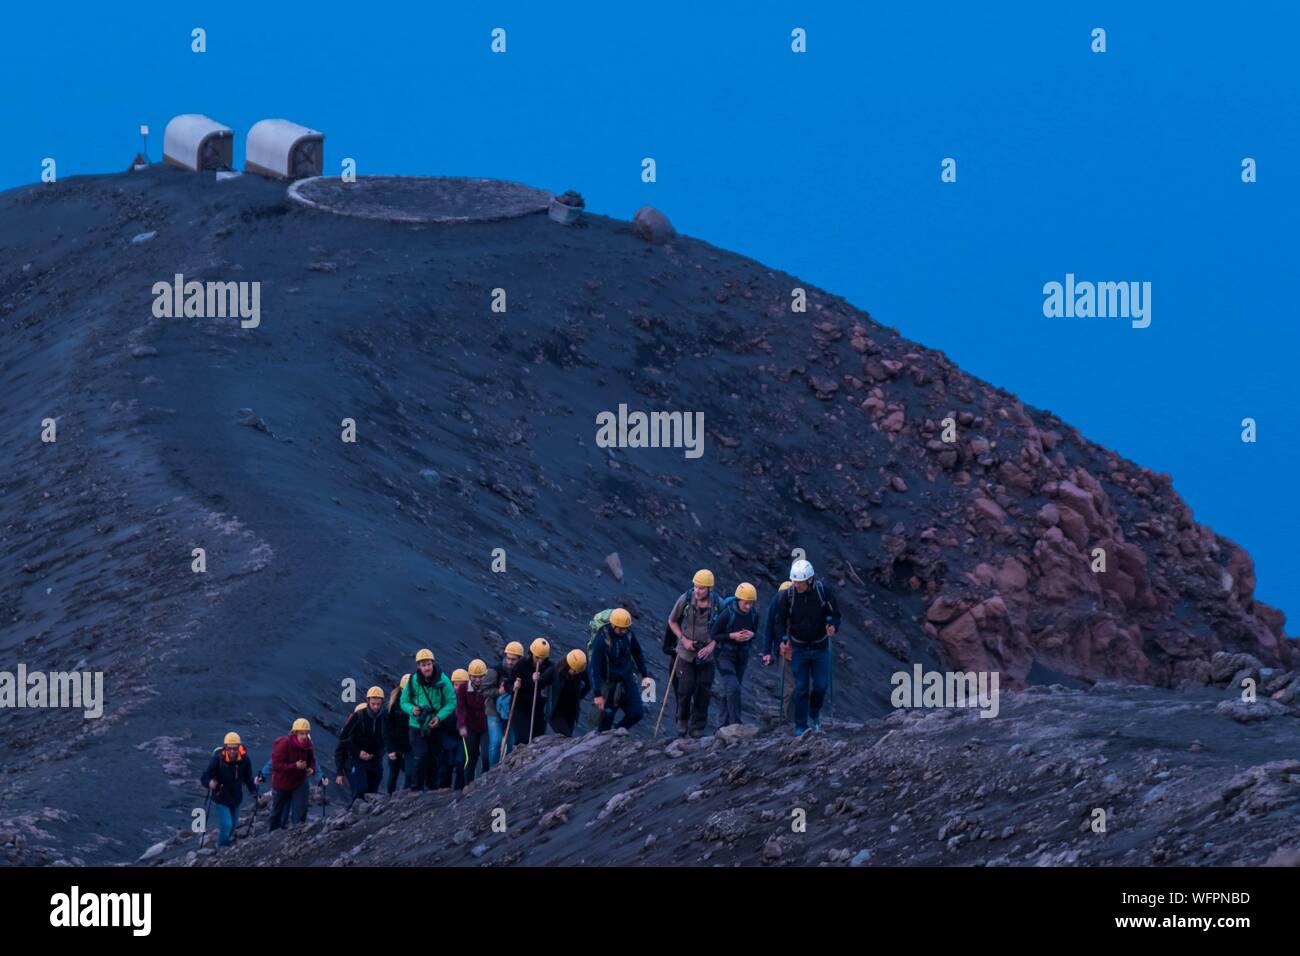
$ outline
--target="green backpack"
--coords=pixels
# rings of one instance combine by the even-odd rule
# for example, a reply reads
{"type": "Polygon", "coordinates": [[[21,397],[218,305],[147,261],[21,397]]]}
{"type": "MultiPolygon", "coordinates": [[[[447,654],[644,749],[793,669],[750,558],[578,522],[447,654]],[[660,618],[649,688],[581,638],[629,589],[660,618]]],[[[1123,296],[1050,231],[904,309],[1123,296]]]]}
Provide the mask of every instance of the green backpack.
{"type": "Polygon", "coordinates": [[[594,641],[596,637],[604,626],[608,624],[614,608],[608,608],[596,614],[589,623],[589,637],[587,642],[586,650],[589,661],[591,657],[594,641]]]}

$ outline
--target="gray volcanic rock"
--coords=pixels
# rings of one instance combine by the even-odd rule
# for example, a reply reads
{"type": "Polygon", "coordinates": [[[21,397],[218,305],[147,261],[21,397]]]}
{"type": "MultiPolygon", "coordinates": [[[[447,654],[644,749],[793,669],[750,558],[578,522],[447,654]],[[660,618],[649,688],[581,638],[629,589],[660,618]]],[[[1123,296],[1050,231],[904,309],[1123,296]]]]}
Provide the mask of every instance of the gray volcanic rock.
{"type": "MultiPolygon", "coordinates": [[[[370,797],[350,813],[311,818],[305,827],[247,839],[193,865],[372,865],[379,860],[407,865],[1108,865],[1256,865],[1300,849],[1300,836],[1277,822],[1300,813],[1300,760],[1278,757],[1296,733],[1295,708],[1276,726],[1243,726],[1218,713],[1211,693],[1181,699],[1162,691],[1119,687],[1091,693],[1053,687],[1006,695],[998,719],[982,719],[971,711],[902,712],[863,724],[835,724],[801,739],[767,729],[737,747],[698,746],[677,760],[636,736],[541,737],[459,794],[407,793],[370,797]]],[[[188,865],[184,853],[195,841],[179,839],[151,865],[188,865]]]]}
{"type": "MultiPolygon", "coordinates": [[[[0,193],[0,303],[0,439],[11,463],[0,476],[0,650],[32,670],[83,667],[104,672],[105,716],[90,721],[74,710],[0,711],[0,831],[22,834],[21,856],[127,863],[186,827],[203,796],[194,781],[225,730],[238,729],[259,766],[294,717],[307,715],[324,754],[349,710],[340,682],[393,687],[422,643],[453,666],[546,633],[560,650],[585,645],[587,620],[603,607],[627,606],[652,650],[669,607],[698,566],[710,566],[725,589],[752,580],[765,607],[798,546],[837,589],[847,614],[836,644],[830,717],[862,722],[889,712],[890,674],[909,665],[998,671],[1004,688],[1128,681],[1213,695],[1240,674],[1293,671],[1299,666],[1280,613],[1255,600],[1252,561],[1239,547],[1196,522],[1169,479],[1099,447],[1046,411],[1034,409],[810,284],[685,236],[647,246],[628,223],[588,214],[583,229],[558,229],[540,214],[473,224],[402,223],[328,214],[287,200],[283,185],[250,175],[221,182],[159,166],[116,176],[74,178],[0,193]],[[244,329],[236,317],[155,319],[153,286],[180,273],[190,282],[260,282],[260,325],[244,329]],[[676,448],[602,448],[596,442],[595,416],[620,408],[705,414],[703,454],[676,448]],[[808,313],[790,313],[792,288],[807,289],[808,313]],[[42,420],[57,422],[58,442],[40,441],[42,420]],[[106,815],[102,794],[131,792],[106,815]],[[355,422],[357,442],[341,441],[344,419],[355,422]],[[604,563],[617,551],[621,580],[604,563]]],[[[675,766],[672,800],[731,832],[724,786],[694,766],[761,752],[801,761],[793,744],[720,738],[647,746],[645,725],[593,748],[617,768],[675,766]]],[[[748,720],[772,712],[781,675],[751,659],[744,698],[748,720]]],[[[532,815],[576,804],[545,836],[553,841],[583,825],[590,807],[558,790],[532,815]]],[[[1178,754],[1189,736],[1171,690],[1150,716],[1178,754]]],[[[666,825],[629,842],[628,859],[679,853],[666,825]]],[[[669,799],[629,778],[619,791],[593,783],[592,801],[669,799]]],[[[875,830],[869,848],[846,836],[824,848],[896,861],[875,830]]],[[[1216,715],[1232,732],[1273,734],[1289,716],[1244,724],[1216,715]]],[[[853,739],[831,735],[808,743],[810,755],[843,741],[843,759],[860,759],[853,739]]],[[[464,818],[447,836],[464,829],[491,847],[481,820],[464,818]]],[[[981,829],[1002,832],[1010,806],[992,811],[981,829]]],[[[1290,708],[1295,680],[1266,692],[1290,708]]],[[[805,853],[783,835],[780,866],[805,853]]],[[[364,828],[391,811],[374,811],[347,826],[364,828]]],[[[650,653],[662,689],[662,655],[650,653]]],[[[990,763],[980,742],[969,759],[990,763]]],[[[1087,708],[1060,720],[1093,720],[1087,708]]]]}
{"type": "Polygon", "coordinates": [[[633,225],[637,235],[651,243],[661,244],[676,236],[676,231],[668,219],[661,211],[649,206],[643,206],[636,211],[633,220],[633,225]]]}

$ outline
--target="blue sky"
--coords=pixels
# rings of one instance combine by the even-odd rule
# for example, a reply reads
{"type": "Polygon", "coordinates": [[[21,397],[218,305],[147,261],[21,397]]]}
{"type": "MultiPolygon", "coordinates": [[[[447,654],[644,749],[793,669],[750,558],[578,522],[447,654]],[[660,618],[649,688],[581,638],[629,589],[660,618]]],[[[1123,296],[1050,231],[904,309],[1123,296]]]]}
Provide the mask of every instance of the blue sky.
{"type": "Polygon", "coordinates": [[[360,174],[469,174],[582,191],[591,210],[625,218],[647,202],[664,210],[682,231],[788,271],[845,297],[916,341],[944,351],[963,368],[1060,415],[1093,439],[1148,467],[1169,473],[1198,520],[1244,545],[1256,559],[1260,598],[1300,616],[1292,551],[1300,523],[1288,502],[1300,455],[1286,429],[1296,402],[1295,242],[1296,184],[1286,165],[1300,148],[1300,102],[1292,49],[1300,18],[1296,4],[1255,4],[1246,8],[1118,4],[596,3],[348,4],[174,4],[12,5],[0,40],[0,111],[6,148],[0,151],[0,189],[38,180],[43,157],[55,157],[60,177],[125,169],[148,122],[156,161],[166,120],[178,112],[204,112],[235,128],[237,160],[251,123],[281,115],[326,131],[327,173],[352,156],[360,174]],[[1041,286],[1069,272],[1083,279],[1152,282],[1152,325],[1140,331],[1121,320],[1046,319],[1041,286]],[[807,29],[808,53],[789,50],[793,27],[807,29]],[[507,54],[488,49],[493,27],[507,30],[507,54]],[[1258,443],[1239,440],[1244,417],[1258,420],[1258,443]],[[193,27],[207,30],[208,53],[190,52],[193,27]],[[1241,160],[1258,161],[1258,183],[1241,183],[1241,160]],[[1090,52],[1092,28],[1107,30],[1107,53],[1090,52]],[[944,157],[957,159],[957,183],[939,181],[944,157]],[[642,183],[640,162],[656,159],[658,182],[642,183]]]}

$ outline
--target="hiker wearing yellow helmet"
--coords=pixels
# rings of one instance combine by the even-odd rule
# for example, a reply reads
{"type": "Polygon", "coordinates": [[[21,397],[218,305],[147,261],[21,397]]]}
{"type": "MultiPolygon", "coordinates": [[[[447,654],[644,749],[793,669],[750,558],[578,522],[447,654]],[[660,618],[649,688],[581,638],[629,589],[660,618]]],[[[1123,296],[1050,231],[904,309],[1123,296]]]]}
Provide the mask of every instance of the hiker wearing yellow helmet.
{"type": "Polygon", "coordinates": [[[595,692],[594,703],[599,716],[598,731],[605,732],[613,726],[616,713],[621,709],[623,714],[618,726],[630,729],[645,715],[640,692],[651,683],[642,649],[632,629],[633,619],[625,608],[616,608],[611,613],[607,622],[599,628],[592,641],[588,669],[595,692]],[[638,686],[637,675],[641,678],[638,686]]]}
{"type": "Polygon", "coordinates": [[[516,744],[513,726],[513,711],[515,703],[512,681],[507,681],[507,675],[511,674],[526,652],[523,646],[519,641],[510,641],[505,646],[502,660],[497,668],[498,680],[497,712],[502,723],[502,738],[495,747],[492,756],[494,763],[499,762],[504,752],[516,744]]]}
{"type": "Polygon", "coordinates": [[[249,757],[238,734],[230,731],[225,736],[223,745],[213,751],[208,766],[200,777],[200,784],[207,788],[217,815],[218,831],[216,847],[231,846],[245,787],[256,799],[261,778],[254,780],[249,757]]]}
{"type": "Polygon", "coordinates": [[[390,694],[384,711],[384,745],[388,763],[387,793],[391,796],[396,790],[399,776],[406,767],[410,746],[408,729],[409,725],[408,717],[400,706],[401,693],[410,679],[410,673],[401,678],[399,685],[390,694]]]}
{"type": "MultiPolygon", "coordinates": [[[[454,712],[453,718],[448,720],[442,739],[445,750],[445,761],[450,773],[450,785],[453,790],[461,790],[465,785],[465,742],[460,732],[459,723],[454,712]]],[[[453,690],[454,699],[460,687],[468,684],[469,676],[466,668],[455,668],[449,676],[453,690]]]]}
{"type": "Polygon", "coordinates": [[[525,656],[519,658],[506,675],[506,683],[516,697],[513,706],[512,730],[514,735],[514,746],[524,745],[545,732],[545,717],[547,701],[542,689],[543,676],[555,666],[550,660],[550,643],[546,638],[540,637],[532,641],[525,656]]]}
{"type": "Polygon", "coordinates": [[[484,661],[475,659],[466,670],[458,670],[453,676],[453,684],[456,689],[456,718],[462,753],[456,755],[458,773],[453,776],[458,790],[474,780],[479,769],[486,771],[489,765],[487,752],[489,739],[487,715],[487,702],[482,691],[482,682],[488,670],[484,661]],[[463,675],[464,680],[456,680],[463,675]]]}
{"type": "Polygon", "coordinates": [[[680,596],[669,615],[668,629],[676,639],[673,649],[675,658],[670,661],[670,675],[675,674],[677,702],[677,732],[679,736],[701,737],[705,728],[715,669],[714,655],[717,645],[711,634],[712,625],[720,612],[721,603],[713,592],[715,580],[711,571],[705,569],[696,572],[693,578],[693,589],[680,596]]]}
{"type": "Polygon", "coordinates": [[[504,719],[498,714],[498,704],[500,693],[500,679],[498,670],[488,665],[484,659],[474,659],[467,668],[470,675],[470,686],[482,699],[487,730],[487,736],[480,744],[480,765],[475,775],[485,771],[496,764],[500,756],[504,719]]]}
{"type": "Polygon", "coordinates": [[[270,825],[272,831],[287,826],[289,822],[302,823],[306,821],[310,784],[317,771],[316,757],[310,735],[310,723],[304,718],[298,718],[293,723],[290,733],[275,740],[272,747],[272,787],[273,795],[270,825]]]}
{"type": "Polygon", "coordinates": [[[783,592],[792,587],[792,581],[786,579],[774,594],[767,608],[766,616],[765,640],[763,645],[762,662],[764,667],[770,666],[774,658],[779,657],[781,670],[781,720],[786,723],[790,720],[794,682],[790,667],[791,653],[787,632],[777,633],[777,623],[776,608],[783,592]]]}
{"type": "Polygon", "coordinates": [[[410,755],[411,765],[407,772],[408,788],[413,790],[450,789],[451,783],[450,743],[459,743],[453,718],[455,710],[455,695],[450,681],[437,665],[432,651],[426,648],[416,653],[416,668],[401,694],[400,705],[409,718],[408,734],[411,750],[410,755]]]}
{"type": "Polygon", "coordinates": [[[591,683],[587,670],[588,661],[586,653],[579,649],[573,649],[542,677],[542,686],[547,694],[547,704],[546,719],[552,729],[563,736],[572,737],[577,724],[581,702],[591,690],[591,683]]]}
{"type": "Polygon", "coordinates": [[[722,709],[719,718],[719,726],[742,723],[741,702],[742,684],[749,656],[750,644],[758,630],[757,591],[753,584],[741,582],[733,595],[724,601],[722,610],[712,627],[711,636],[717,643],[717,668],[722,690],[722,709]]]}
{"type": "Polygon", "coordinates": [[[346,782],[351,786],[353,802],[368,793],[377,793],[383,780],[384,728],[384,712],[385,694],[381,687],[373,686],[367,691],[365,703],[358,705],[348,717],[340,731],[335,753],[336,782],[341,786],[346,782]]]}
{"type": "Polygon", "coordinates": [[[691,589],[685,592],[678,598],[670,612],[661,647],[667,659],[666,667],[668,676],[664,693],[671,689],[676,705],[674,710],[680,709],[679,678],[683,664],[678,652],[682,648],[683,624],[691,633],[686,635],[690,653],[694,654],[695,639],[702,639],[706,644],[709,629],[720,608],[720,601],[714,592],[715,578],[709,569],[701,569],[693,575],[691,589]]]}

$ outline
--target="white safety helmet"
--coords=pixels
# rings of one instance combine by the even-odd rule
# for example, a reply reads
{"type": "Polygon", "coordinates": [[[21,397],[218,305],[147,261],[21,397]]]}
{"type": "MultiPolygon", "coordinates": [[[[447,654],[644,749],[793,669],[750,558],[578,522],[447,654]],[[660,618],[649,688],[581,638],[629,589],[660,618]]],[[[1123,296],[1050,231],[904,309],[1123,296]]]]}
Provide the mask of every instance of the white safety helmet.
{"type": "Polygon", "coordinates": [[[801,559],[796,561],[792,564],[789,577],[793,582],[800,582],[809,580],[814,577],[814,570],[812,565],[808,560],[801,559]]]}

